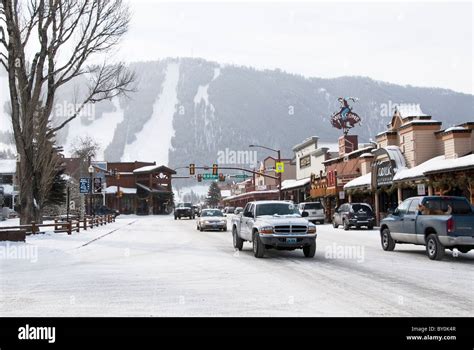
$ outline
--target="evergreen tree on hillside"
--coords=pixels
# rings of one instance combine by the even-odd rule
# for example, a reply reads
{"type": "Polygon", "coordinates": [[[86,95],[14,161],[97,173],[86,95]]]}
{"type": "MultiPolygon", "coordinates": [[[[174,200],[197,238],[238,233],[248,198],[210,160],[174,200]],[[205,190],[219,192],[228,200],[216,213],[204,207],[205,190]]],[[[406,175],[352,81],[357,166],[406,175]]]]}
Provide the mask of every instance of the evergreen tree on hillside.
{"type": "Polygon", "coordinates": [[[221,192],[219,187],[218,186],[217,182],[212,182],[210,185],[208,192],[208,196],[206,199],[206,204],[211,207],[217,207],[218,204],[221,199],[221,192]]]}

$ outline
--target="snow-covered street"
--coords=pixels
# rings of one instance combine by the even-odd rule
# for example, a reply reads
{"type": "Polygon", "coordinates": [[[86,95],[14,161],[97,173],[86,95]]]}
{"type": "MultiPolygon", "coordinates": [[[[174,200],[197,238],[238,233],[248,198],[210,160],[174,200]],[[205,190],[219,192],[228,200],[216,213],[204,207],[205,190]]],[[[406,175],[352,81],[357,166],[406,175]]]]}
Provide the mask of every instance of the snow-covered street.
{"type": "Polygon", "coordinates": [[[432,261],[427,258],[424,247],[398,245],[393,253],[381,250],[378,231],[333,229],[331,225],[318,225],[317,253],[315,259],[306,259],[301,251],[268,251],[264,259],[254,259],[249,242],[245,244],[242,252],[234,252],[229,222],[229,232],[198,232],[194,220],[173,220],[173,216],[120,216],[115,223],[71,235],[49,233],[27,237],[27,244],[0,242],[1,251],[19,251],[28,246],[30,254],[20,259],[4,254],[0,258],[0,316],[463,316],[472,316],[474,309],[472,294],[474,287],[474,252],[454,256],[449,250],[444,261],[432,261]]]}

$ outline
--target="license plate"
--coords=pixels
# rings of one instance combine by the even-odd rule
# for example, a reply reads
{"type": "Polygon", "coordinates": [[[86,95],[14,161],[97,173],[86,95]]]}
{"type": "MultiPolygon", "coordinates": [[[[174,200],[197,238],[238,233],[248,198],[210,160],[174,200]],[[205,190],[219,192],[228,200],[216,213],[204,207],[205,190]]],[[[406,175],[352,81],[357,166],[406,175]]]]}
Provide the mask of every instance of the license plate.
{"type": "Polygon", "coordinates": [[[286,238],[286,243],[297,243],[297,239],[295,238],[286,238]]]}

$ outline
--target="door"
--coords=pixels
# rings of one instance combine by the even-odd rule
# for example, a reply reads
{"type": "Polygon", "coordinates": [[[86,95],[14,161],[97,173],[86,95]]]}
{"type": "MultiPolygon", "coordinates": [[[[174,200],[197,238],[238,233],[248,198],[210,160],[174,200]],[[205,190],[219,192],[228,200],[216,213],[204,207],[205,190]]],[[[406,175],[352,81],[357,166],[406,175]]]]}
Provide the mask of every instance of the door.
{"type": "Polygon", "coordinates": [[[407,212],[404,216],[403,225],[403,232],[405,239],[405,241],[413,243],[424,243],[424,238],[421,234],[421,239],[417,236],[416,231],[416,220],[418,213],[418,207],[420,203],[419,199],[413,199],[410,203],[409,208],[408,206],[407,212]]]}
{"type": "Polygon", "coordinates": [[[254,208],[255,206],[252,204],[247,204],[247,205],[244,210],[241,221],[240,233],[241,237],[242,238],[249,241],[251,240],[251,231],[253,226],[254,208]]]}
{"type": "Polygon", "coordinates": [[[404,225],[405,216],[407,213],[412,199],[407,199],[399,205],[391,217],[392,221],[390,223],[390,231],[391,235],[394,239],[399,240],[404,242],[407,240],[404,236],[404,229],[403,225],[404,225]]]}

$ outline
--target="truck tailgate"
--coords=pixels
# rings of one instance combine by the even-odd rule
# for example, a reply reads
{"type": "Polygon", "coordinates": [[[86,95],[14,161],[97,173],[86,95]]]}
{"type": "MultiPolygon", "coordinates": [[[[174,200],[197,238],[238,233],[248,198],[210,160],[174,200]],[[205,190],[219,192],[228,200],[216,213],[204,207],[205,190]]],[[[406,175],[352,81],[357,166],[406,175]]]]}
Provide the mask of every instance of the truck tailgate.
{"type": "Polygon", "coordinates": [[[454,232],[449,235],[456,236],[470,236],[474,237],[474,214],[472,215],[451,215],[454,220],[454,232]]]}

